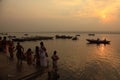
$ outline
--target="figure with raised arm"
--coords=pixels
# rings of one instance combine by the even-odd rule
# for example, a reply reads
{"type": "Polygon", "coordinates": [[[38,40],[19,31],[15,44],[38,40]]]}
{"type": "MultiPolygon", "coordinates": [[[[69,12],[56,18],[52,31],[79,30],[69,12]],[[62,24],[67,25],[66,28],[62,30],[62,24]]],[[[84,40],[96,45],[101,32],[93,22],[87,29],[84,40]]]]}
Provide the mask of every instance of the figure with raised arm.
{"type": "Polygon", "coordinates": [[[24,50],[23,46],[18,42],[16,46],[15,51],[18,51],[16,52],[16,56],[19,64],[20,62],[22,64],[23,55],[25,54],[23,54],[24,50]]]}

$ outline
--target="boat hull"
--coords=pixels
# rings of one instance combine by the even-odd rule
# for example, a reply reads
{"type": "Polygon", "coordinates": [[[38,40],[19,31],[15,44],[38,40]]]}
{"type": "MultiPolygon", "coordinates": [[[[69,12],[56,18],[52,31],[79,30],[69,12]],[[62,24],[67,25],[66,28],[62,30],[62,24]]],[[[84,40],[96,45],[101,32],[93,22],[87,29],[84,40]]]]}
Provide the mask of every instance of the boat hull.
{"type": "Polygon", "coordinates": [[[86,39],[89,43],[94,44],[110,44],[110,41],[104,40],[98,40],[90,39],[86,39]]]}

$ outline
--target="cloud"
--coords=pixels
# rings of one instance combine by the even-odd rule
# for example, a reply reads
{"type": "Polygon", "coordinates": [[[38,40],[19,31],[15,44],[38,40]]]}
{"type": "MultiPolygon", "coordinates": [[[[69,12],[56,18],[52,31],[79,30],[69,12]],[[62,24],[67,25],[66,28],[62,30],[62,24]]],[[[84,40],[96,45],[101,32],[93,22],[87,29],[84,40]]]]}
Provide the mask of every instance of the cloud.
{"type": "Polygon", "coordinates": [[[79,0],[52,0],[53,3],[59,5],[57,6],[62,6],[60,7],[65,6],[63,7],[68,6],[75,6],[80,4],[82,2],[79,0]]]}
{"type": "Polygon", "coordinates": [[[77,6],[77,10],[76,8],[71,16],[74,15],[72,16],[83,17],[97,17],[98,18],[102,16],[103,15],[113,16],[117,16],[118,12],[119,14],[118,9],[120,8],[119,4],[120,6],[120,1],[118,0],[87,0],[82,2],[84,3],[81,5],[80,3],[80,6],[77,6]]]}
{"type": "Polygon", "coordinates": [[[46,18],[51,18],[66,19],[64,18],[70,19],[70,18],[75,19],[82,18],[80,19],[86,18],[84,19],[92,18],[98,20],[102,18],[102,16],[107,15],[105,16],[111,17],[113,17],[112,16],[116,18],[120,16],[119,14],[120,4],[120,0],[18,0],[20,1],[12,0],[6,0],[9,2],[4,3],[3,6],[3,17],[8,19],[12,19],[11,18],[16,20],[17,19],[33,19],[46,18]]]}

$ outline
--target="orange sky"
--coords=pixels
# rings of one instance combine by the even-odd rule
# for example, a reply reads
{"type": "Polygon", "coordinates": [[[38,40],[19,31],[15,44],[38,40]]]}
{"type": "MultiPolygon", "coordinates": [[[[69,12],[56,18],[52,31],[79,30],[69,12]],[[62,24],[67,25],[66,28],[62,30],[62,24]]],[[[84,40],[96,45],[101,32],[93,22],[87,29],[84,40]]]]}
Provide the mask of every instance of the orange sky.
{"type": "Polygon", "coordinates": [[[1,0],[0,3],[0,21],[1,19],[0,25],[1,31],[33,31],[31,32],[36,31],[120,31],[120,0],[1,0]],[[8,27],[10,27],[12,28],[8,30],[8,27]]]}

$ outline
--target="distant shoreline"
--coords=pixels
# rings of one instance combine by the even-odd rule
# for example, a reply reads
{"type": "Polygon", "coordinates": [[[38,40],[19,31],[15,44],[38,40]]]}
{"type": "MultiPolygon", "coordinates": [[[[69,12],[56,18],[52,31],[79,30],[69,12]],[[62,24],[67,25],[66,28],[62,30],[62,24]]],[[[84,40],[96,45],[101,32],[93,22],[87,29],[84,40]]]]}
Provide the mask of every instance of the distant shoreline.
{"type": "Polygon", "coordinates": [[[88,33],[101,34],[120,34],[120,32],[116,31],[117,32],[114,32],[110,31],[112,32],[104,31],[48,31],[50,32],[46,31],[42,32],[44,31],[40,32],[0,32],[1,33],[80,33],[80,34],[84,33],[88,34],[88,33]]]}

